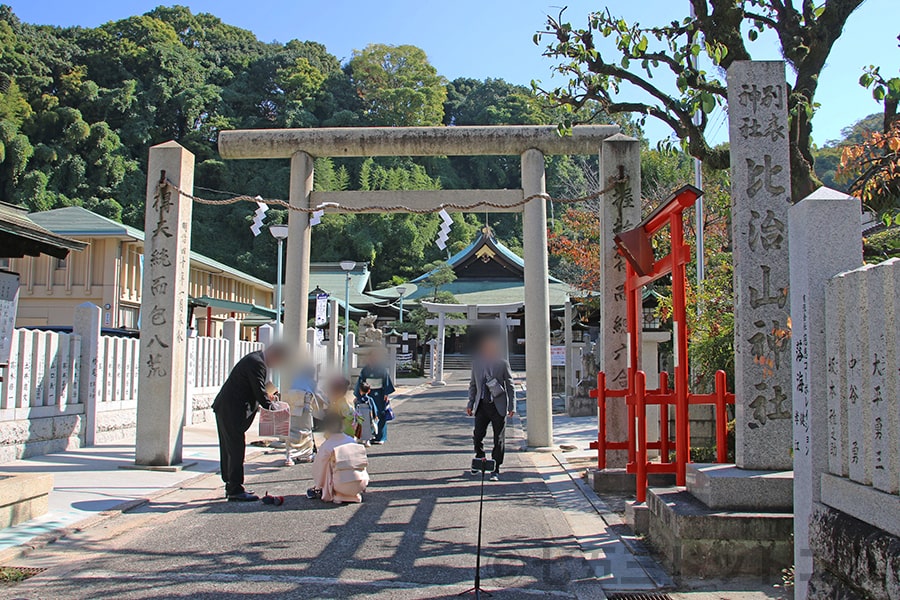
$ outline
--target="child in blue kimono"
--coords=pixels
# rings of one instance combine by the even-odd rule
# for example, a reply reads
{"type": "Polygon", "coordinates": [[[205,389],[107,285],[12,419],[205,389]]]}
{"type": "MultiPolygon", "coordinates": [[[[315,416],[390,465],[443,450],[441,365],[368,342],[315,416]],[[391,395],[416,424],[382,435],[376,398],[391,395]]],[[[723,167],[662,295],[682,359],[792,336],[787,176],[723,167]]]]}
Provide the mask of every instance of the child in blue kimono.
{"type": "Polygon", "coordinates": [[[378,445],[383,444],[387,441],[387,422],[386,415],[389,405],[389,397],[395,390],[384,356],[384,352],[374,348],[368,354],[366,359],[367,363],[361,371],[355,389],[355,396],[359,398],[362,384],[367,384],[370,389],[369,395],[374,403],[377,420],[377,431],[370,443],[378,445]]]}

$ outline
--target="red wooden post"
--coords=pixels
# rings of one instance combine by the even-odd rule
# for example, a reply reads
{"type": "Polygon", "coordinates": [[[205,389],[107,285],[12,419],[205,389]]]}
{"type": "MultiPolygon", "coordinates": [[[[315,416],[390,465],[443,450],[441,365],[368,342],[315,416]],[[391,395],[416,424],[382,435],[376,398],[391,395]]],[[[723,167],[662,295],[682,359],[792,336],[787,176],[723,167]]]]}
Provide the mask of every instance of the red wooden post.
{"type": "Polygon", "coordinates": [[[718,370],[715,375],[716,417],[717,462],[722,463],[727,462],[727,431],[726,408],[726,373],[722,370],[718,370]]]}
{"type": "Polygon", "coordinates": [[[598,469],[602,470],[606,468],[607,457],[606,456],[606,439],[607,435],[606,412],[606,377],[604,372],[598,372],[597,379],[598,417],[598,439],[597,443],[598,455],[598,469]]]}
{"type": "MultiPolygon", "coordinates": [[[[659,416],[660,446],[661,462],[666,463],[671,462],[669,456],[669,413],[668,409],[669,405],[666,400],[661,398],[661,402],[659,406],[659,416]]],[[[668,373],[664,371],[659,376],[659,392],[662,394],[668,394],[668,373]]]]}
{"type": "Polygon", "coordinates": [[[637,371],[635,375],[635,392],[637,420],[636,485],[636,499],[638,503],[646,501],[647,477],[647,432],[646,409],[646,374],[642,371],[637,371]]]}

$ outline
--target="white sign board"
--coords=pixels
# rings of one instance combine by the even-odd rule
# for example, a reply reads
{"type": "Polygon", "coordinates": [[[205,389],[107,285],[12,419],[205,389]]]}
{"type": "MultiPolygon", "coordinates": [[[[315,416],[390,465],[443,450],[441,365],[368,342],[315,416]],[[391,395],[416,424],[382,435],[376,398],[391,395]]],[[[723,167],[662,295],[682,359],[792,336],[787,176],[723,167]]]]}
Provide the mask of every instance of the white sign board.
{"type": "Polygon", "coordinates": [[[19,291],[19,274],[0,272],[0,364],[7,364],[10,356],[13,331],[15,324],[19,291]]]}
{"type": "Polygon", "coordinates": [[[550,346],[551,356],[551,366],[565,366],[566,362],[566,346],[550,346]]]}

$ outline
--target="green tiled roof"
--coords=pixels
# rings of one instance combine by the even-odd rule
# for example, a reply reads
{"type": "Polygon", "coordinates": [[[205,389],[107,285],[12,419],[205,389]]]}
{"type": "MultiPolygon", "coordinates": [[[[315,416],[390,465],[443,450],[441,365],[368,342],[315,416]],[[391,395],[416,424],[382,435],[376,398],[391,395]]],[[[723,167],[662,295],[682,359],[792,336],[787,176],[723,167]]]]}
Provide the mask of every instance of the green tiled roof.
{"type": "MultiPolygon", "coordinates": [[[[104,237],[130,239],[138,241],[144,241],[144,232],[140,230],[118,222],[92,212],[82,207],[65,207],[46,211],[34,213],[28,215],[34,222],[55,233],[62,235],[77,237],[104,238],[104,237]]],[[[220,271],[269,289],[273,289],[273,284],[261,280],[239,270],[212,259],[196,252],[191,251],[191,259],[208,268],[220,271]]]]}
{"type": "Polygon", "coordinates": [[[86,244],[80,241],[71,239],[57,232],[53,232],[36,221],[31,219],[26,210],[17,206],[0,202],[0,239],[2,246],[0,257],[9,258],[18,258],[26,255],[35,256],[42,254],[47,254],[60,258],[64,258],[70,250],[80,251],[85,248],[86,244]]]}

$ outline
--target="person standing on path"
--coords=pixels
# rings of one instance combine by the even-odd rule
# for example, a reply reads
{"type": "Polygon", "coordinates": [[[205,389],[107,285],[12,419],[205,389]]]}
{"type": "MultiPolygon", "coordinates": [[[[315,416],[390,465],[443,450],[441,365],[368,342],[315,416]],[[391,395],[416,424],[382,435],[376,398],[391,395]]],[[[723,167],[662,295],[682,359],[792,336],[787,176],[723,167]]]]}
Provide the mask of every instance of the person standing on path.
{"type": "MultiPolygon", "coordinates": [[[[515,394],[513,378],[509,362],[501,356],[497,339],[492,336],[485,336],[479,341],[476,354],[473,360],[468,393],[467,415],[475,417],[473,440],[476,458],[485,458],[484,441],[489,423],[493,432],[493,447],[491,455],[496,464],[490,476],[490,481],[498,481],[500,467],[503,461],[505,448],[504,431],[507,417],[512,417],[515,413],[515,394]]],[[[473,475],[479,471],[472,469],[473,475]]]]}
{"type": "Polygon", "coordinates": [[[244,489],[244,463],[246,443],[245,434],[252,424],[260,406],[269,408],[274,398],[267,389],[269,370],[279,368],[287,359],[287,351],[283,346],[275,344],[266,349],[250,353],[237,362],[212,404],[215,415],[220,449],[220,466],[221,476],[225,484],[225,493],[228,501],[248,502],[259,500],[258,496],[244,489]]]}
{"type": "Polygon", "coordinates": [[[354,394],[356,398],[361,398],[361,384],[365,382],[371,387],[369,394],[374,404],[377,418],[377,433],[371,441],[374,444],[384,444],[387,440],[387,424],[386,415],[389,404],[389,397],[395,390],[385,358],[386,353],[382,347],[371,348],[367,355],[366,364],[361,371],[355,387],[354,394]]]}

